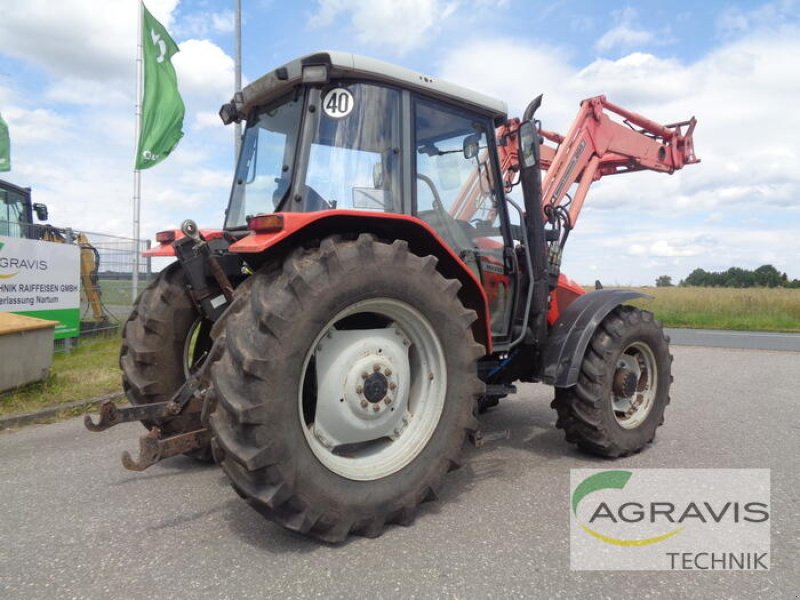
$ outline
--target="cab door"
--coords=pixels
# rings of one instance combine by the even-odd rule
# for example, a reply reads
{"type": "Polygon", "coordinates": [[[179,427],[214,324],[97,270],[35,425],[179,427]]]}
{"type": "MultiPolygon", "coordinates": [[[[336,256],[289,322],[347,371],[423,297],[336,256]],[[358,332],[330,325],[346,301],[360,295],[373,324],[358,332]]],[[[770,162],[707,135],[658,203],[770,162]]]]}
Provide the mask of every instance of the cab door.
{"type": "Polygon", "coordinates": [[[413,117],[414,181],[413,211],[416,216],[431,225],[480,279],[487,294],[491,316],[491,327],[494,338],[501,340],[508,337],[515,293],[513,272],[514,266],[506,249],[511,247],[506,214],[499,199],[502,192],[496,167],[493,126],[489,118],[462,111],[440,102],[419,98],[414,103],[413,117]]]}

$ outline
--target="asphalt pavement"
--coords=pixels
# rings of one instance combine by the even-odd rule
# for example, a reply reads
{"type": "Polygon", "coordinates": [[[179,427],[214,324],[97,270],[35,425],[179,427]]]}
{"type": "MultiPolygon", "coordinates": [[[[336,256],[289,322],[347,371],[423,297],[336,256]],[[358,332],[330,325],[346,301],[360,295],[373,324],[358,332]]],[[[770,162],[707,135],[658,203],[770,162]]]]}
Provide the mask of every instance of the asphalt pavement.
{"type": "Polygon", "coordinates": [[[737,331],[710,330],[704,329],[666,329],[666,333],[670,336],[672,345],[700,346],[705,347],[771,350],[778,351],[789,351],[800,352],[800,334],[792,333],[784,333],[737,331]]]}
{"type": "Polygon", "coordinates": [[[182,457],[165,461],[140,474],[121,469],[119,452],[134,448],[142,427],[130,423],[101,434],[88,433],[79,419],[0,434],[0,598],[234,598],[459,598],[614,598],[735,598],[796,599],[800,593],[800,572],[795,564],[800,553],[800,459],[797,378],[800,371],[800,353],[676,346],[671,406],[654,445],[637,455],[615,461],[595,459],[564,443],[549,405],[552,389],[538,385],[522,385],[519,394],[483,416],[484,448],[467,450],[465,467],[449,475],[441,500],[425,505],[413,527],[391,527],[378,539],[353,538],[342,546],[329,546],[289,533],[261,518],[232,491],[220,470],[182,457]],[[772,570],[765,572],[577,572],[569,570],[568,511],[569,471],[573,468],[607,468],[702,467],[771,469],[772,509],[772,570]]]}

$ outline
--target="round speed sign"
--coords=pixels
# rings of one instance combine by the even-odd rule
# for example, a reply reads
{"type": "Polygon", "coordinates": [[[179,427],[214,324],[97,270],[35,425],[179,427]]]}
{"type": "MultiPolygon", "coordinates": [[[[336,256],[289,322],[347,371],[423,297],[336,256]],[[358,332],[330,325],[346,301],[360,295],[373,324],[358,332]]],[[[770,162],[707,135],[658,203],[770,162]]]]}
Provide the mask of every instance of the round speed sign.
{"type": "Polygon", "coordinates": [[[323,100],[323,110],[327,116],[338,119],[348,116],[352,110],[354,105],[354,99],[350,91],[344,88],[334,88],[327,93],[323,100]]]}

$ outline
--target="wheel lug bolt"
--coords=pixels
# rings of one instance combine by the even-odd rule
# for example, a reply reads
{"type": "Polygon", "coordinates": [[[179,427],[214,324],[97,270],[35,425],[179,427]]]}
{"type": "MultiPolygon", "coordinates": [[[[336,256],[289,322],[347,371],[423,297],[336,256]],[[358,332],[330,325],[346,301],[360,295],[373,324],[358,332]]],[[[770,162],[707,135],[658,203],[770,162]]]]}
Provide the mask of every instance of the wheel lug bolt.
{"type": "Polygon", "coordinates": [[[386,397],[384,401],[387,406],[391,404],[392,403],[392,399],[388,397],[386,397]]]}
{"type": "Polygon", "coordinates": [[[366,409],[368,406],[368,401],[364,399],[364,400],[361,401],[361,406],[366,409]]]}
{"type": "Polygon", "coordinates": [[[382,366],[378,363],[375,363],[373,366],[373,370],[376,372],[380,371],[381,367],[382,366]]]}
{"type": "Polygon", "coordinates": [[[395,390],[397,388],[397,384],[393,382],[392,381],[389,385],[389,389],[391,390],[395,390]]]}
{"type": "Polygon", "coordinates": [[[374,412],[378,412],[380,409],[379,403],[378,405],[377,403],[373,405],[373,408],[374,412]]]}
{"type": "Polygon", "coordinates": [[[363,390],[363,388],[361,385],[357,385],[356,388],[356,390],[357,394],[361,394],[363,390]]]}
{"type": "Polygon", "coordinates": [[[367,379],[369,375],[367,375],[369,374],[365,371],[361,373],[361,378],[363,379],[367,379]]]}

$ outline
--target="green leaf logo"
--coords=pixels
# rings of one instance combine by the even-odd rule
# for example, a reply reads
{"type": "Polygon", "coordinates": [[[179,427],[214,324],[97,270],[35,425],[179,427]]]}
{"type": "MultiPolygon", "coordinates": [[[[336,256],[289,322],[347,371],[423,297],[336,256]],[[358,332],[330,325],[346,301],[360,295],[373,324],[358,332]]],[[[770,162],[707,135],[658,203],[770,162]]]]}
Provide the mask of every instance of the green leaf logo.
{"type": "MultiPolygon", "coordinates": [[[[608,489],[623,490],[632,476],[632,471],[605,471],[590,476],[583,480],[572,493],[571,504],[573,512],[577,518],[577,508],[580,502],[587,496],[597,491],[608,489]]],[[[592,529],[580,522],[581,528],[589,535],[605,543],[617,546],[625,546],[630,547],[650,545],[668,539],[682,531],[683,527],[676,529],[665,534],[653,537],[638,539],[625,539],[610,537],[592,529]]]]}
{"type": "Polygon", "coordinates": [[[604,471],[590,476],[580,483],[575,489],[572,495],[572,506],[573,512],[577,517],[577,507],[581,500],[588,495],[594,492],[605,489],[623,489],[633,474],[628,471],[604,471]]]}

